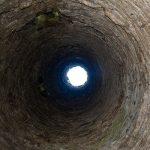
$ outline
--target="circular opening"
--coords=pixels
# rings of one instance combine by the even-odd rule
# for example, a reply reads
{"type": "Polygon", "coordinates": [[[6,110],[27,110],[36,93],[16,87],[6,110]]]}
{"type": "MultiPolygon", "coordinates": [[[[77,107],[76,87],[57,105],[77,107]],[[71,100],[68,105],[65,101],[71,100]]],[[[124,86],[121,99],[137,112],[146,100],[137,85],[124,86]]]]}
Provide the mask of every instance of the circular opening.
{"type": "MultiPolygon", "coordinates": [[[[97,91],[100,91],[100,89],[102,81],[102,71],[99,66],[97,60],[93,59],[93,55],[89,52],[88,48],[81,46],[77,45],[73,46],[74,45],[70,46],[67,46],[59,47],[51,60],[46,59],[41,63],[39,75],[38,76],[42,78],[42,83],[45,88],[45,91],[42,90],[42,97],[46,93],[46,97],[51,104],[57,108],[67,111],[79,111],[79,110],[83,112],[87,107],[89,107],[95,103],[97,101],[92,99],[97,96],[97,91]],[[81,49],[85,51],[87,53],[85,54],[80,51],[81,49]],[[63,56],[62,54],[63,51],[63,56]]],[[[40,84],[38,80],[38,84],[42,85],[40,84]]],[[[41,88],[40,91],[41,93],[41,88]]]]}
{"type": "Polygon", "coordinates": [[[80,66],[77,66],[69,68],[69,70],[68,70],[66,75],[67,77],[67,82],[72,86],[76,87],[83,86],[85,85],[88,79],[88,74],[86,70],[80,66]]]}

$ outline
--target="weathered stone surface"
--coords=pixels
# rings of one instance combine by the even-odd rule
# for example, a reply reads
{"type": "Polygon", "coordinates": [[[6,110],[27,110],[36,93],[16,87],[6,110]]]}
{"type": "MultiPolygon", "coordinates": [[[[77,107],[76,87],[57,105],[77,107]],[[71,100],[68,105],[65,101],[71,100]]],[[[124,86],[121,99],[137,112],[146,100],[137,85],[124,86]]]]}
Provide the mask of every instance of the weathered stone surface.
{"type": "Polygon", "coordinates": [[[9,150],[13,149],[18,150],[39,150],[106,150],[117,150],[121,149],[126,150],[146,150],[150,149],[150,56],[150,0],[122,0],[118,1],[114,0],[60,0],[56,1],[48,0],[43,1],[23,0],[0,0],[0,149],[5,150],[9,150]],[[36,90],[36,83],[35,79],[38,73],[38,67],[41,61],[43,61],[48,54],[52,56],[54,47],[65,45],[67,43],[77,43],[93,48],[101,63],[106,68],[105,75],[104,84],[102,88],[102,92],[98,95],[97,99],[102,102],[89,109],[80,115],[68,116],[62,113],[46,103],[36,90]],[[60,26],[46,29],[39,32],[35,30],[34,19],[37,12],[42,11],[48,11],[57,6],[62,14],[65,18],[65,23],[60,26]],[[48,52],[44,48],[49,48],[52,50],[48,52]],[[66,18],[71,19],[72,23],[68,22],[66,18]]]}

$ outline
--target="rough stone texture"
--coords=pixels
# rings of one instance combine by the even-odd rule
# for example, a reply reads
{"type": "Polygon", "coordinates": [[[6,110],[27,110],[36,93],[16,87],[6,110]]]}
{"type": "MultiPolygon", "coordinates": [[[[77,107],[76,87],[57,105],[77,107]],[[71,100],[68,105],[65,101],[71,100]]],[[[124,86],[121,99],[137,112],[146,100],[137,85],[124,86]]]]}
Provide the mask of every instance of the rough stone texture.
{"type": "Polygon", "coordinates": [[[0,149],[5,150],[9,150],[13,149],[18,150],[73,150],[105,150],[109,149],[116,150],[121,149],[126,150],[130,149],[137,150],[150,150],[150,68],[150,0],[69,0],[71,1],[63,0],[56,1],[48,0],[0,0],[0,149]],[[85,45],[94,49],[93,53],[97,55],[98,59],[105,69],[105,77],[102,89],[97,97],[97,104],[80,114],[71,115],[67,115],[47,104],[37,92],[35,79],[38,73],[38,67],[41,61],[54,53],[54,47],[66,45],[68,43],[85,45]],[[36,13],[42,10],[47,11],[56,6],[65,17],[71,19],[73,23],[67,22],[61,26],[48,28],[39,32],[35,31],[34,19],[36,13]],[[49,47],[51,51],[44,49],[49,47]]]}

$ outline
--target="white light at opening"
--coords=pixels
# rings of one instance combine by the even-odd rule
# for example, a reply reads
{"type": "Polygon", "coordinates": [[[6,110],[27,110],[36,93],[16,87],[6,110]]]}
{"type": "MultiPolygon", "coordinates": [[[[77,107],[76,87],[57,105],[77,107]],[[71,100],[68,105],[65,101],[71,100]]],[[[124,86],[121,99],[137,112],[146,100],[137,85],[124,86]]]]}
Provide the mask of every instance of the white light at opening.
{"type": "Polygon", "coordinates": [[[73,86],[78,87],[78,86],[82,86],[86,83],[88,79],[88,75],[86,70],[80,66],[78,66],[70,68],[67,72],[67,76],[68,80],[67,79],[68,83],[69,83],[73,86]]]}

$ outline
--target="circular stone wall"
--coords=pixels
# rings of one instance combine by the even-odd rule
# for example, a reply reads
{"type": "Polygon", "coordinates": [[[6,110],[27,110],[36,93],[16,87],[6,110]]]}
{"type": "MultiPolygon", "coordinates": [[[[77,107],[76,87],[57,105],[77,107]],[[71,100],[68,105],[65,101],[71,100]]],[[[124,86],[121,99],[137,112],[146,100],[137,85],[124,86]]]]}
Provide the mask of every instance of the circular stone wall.
{"type": "MultiPolygon", "coordinates": [[[[146,150],[150,149],[150,121],[149,117],[150,109],[150,79],[149,75],[150,71],[150,23],[150,2],[147,0],[121,0],[117,2],[113,0],[101,0],[97,1],[79,0],[61,0],[57,1],[47,0],[43,1],[21,0],[0,0],[0,147],[3,150],[31,150],[88,150],[127,149],[146,150]],[[96,78],[100,80],[94,84],[94,89],[88,96],[82,96],[90,103],[86,106],[80,108],[76,107],[72,109],[63,109],[52,103],[54,97],[43,96],[39,91],[39,80],[41,65],[57,58],[56,53],[64,57],[68,51],[83,55],[87,55],[96,65],[96,78]],[[61,17],[60,23],[48,26],[41,30],[37,30],[35,21],[36,15],[40,12],[48,13],[57,8],[61,17]],[[66,51],[62,50],[65,46],[71,49],[66,51]],[[102,75],[99,71],[102,70],[102,75]]],[[[59,95],[58,101],[62,99],[59,95]]]]}

